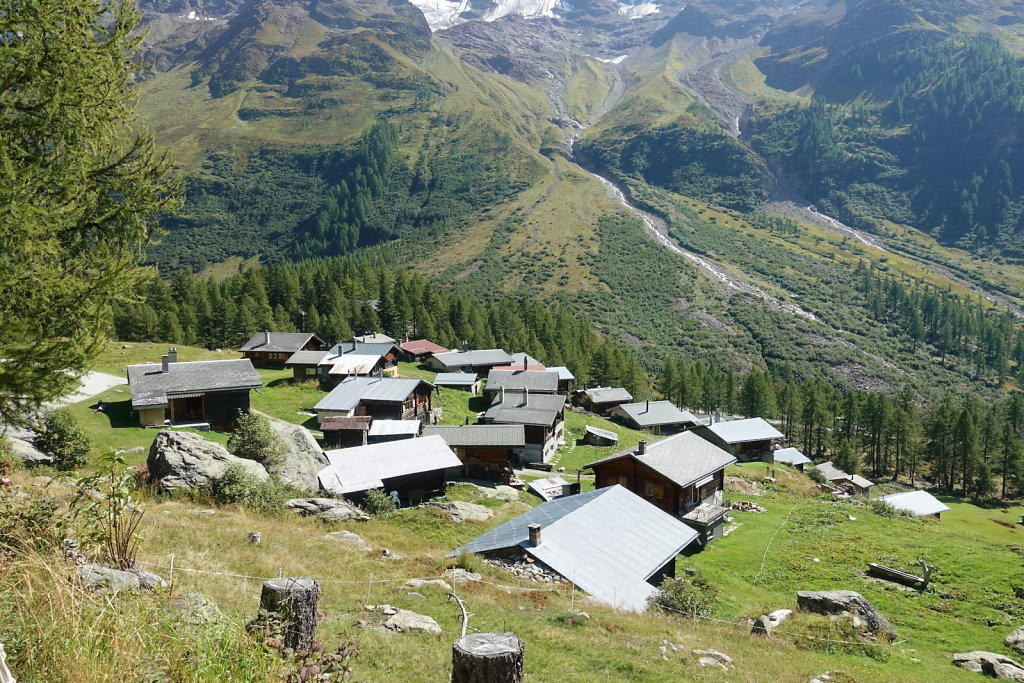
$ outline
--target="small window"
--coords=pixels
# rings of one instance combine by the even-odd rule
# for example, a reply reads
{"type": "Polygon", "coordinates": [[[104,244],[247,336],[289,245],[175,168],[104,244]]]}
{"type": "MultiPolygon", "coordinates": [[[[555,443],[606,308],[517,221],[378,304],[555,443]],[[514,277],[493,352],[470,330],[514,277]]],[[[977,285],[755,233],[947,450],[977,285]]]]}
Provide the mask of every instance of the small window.
{"type": "Polygon", "coordinates": [[[619,476],[616,483],[624,487],[628,487],[629,481],[628,477],[623,476],[619,476]]]}
{"type": "Polygon", "coordinates": [[[658,484],[651,482],[645,482],[644,489],[644,494],[649,497],[660,498],[664,497],[664,489],[663,485],[658,484]]]}

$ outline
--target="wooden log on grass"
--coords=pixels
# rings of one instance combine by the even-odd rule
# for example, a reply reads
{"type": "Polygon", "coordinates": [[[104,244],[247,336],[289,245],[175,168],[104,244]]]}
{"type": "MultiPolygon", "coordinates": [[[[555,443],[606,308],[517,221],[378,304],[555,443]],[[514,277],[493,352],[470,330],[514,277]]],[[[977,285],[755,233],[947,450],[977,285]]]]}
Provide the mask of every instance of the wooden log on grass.
{"type": "Polygon", "coordinates": [[[463,636],[454,643],[452,650],[453,671],[451,679],[452,683],[519,683],[523,680],[524,644],[514,633],[476,633],[463,636]]]}
{"type": "Polygon", "coordinates": [[[281,617],[284,627],[283,643],[285,647],[296,651],[309,649],[313,642],[316,624],[317,605],[320,589],[318,582],[309,578],[278,578],[266,581],[262,588],[260,607],[261,611],[277,614],[281,617]]]}

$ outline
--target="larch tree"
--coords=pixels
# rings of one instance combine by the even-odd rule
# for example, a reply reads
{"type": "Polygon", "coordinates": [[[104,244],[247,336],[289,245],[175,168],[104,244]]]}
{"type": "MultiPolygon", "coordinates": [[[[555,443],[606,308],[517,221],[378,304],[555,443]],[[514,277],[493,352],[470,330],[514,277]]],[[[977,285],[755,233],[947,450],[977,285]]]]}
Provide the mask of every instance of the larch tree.
{"type": "Polygon", "coordinates": [[[140,42],[138,9],[126,0],[0,0],[0,330],[0,421],[24,422],[29,411],[69,390],[93,360],[110,328],[112,302],[129,299],[151,274],[139,265],[156,226],[154,215],[177,207],[180,183],[169,175],[169,162],[156,151],[152,135],[138,126],[133,82],[140,67],[133,59],[140,42]]]}

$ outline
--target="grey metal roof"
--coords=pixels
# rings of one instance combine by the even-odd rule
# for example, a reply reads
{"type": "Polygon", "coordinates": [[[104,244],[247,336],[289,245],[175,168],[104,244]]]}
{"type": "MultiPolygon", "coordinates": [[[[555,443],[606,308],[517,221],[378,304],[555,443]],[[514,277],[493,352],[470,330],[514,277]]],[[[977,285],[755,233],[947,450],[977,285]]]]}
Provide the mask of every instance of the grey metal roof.
{"type": "Polygon", "coordinates": [[[354,337],[357,342],[372,344],[384,343],[391,344],[395,344],[397,340],[383,333],[374,333],[370,334],[358,335],[354,337]]]}
{"type": "Polygon", "coordinates": [[[585,393],[592,403],[623,402],[629,402],[633,400],[633,396],[624,388],[599,387],[589,389],[585,389],[585,393]]]}
{"type": "Polygon", "coordinates": [[[848,480],[852,476],[834,465],[830,460],[815,466],[824,476],[827,481],[848,480]]]}
{"type": "Polygon", "coordinates": [[[552,425],[564,407],[566,396],[554,394],[532,394],[528,396],[517,393],[506,396],[504,402],[499,394],[483,416],[486,421],[497,423],[533,425],[552,425]]]}
{"type": "Polygon", "coordinates": [[[430,385],[422,380],[412,378],[372,377],[361,376],[346,378],[340,383],[314,407],[314,410],[334,410],[345,411],[353,409],[361,402],[390,403],[402,403],[413,393],[420,384],[430,385]]]}
{"type": "Polygon", "coordinates": [[[602,438],[618,442],[618,434],[612,431],[602,429],[589,425],[585,426],[585,433],[591,433],[602,438]]]}
{"type": "Polygon", "coordinates": [[[318,365],[328,354],[328,352],[321,350],[319,351],[298,351],[291,355],[285,363],[286,366],[293,365],[318,365]]]}
{"type": "Polygon", "coordinates": [[[337,359],[341,356],[350,354],[379,356],[383,356],[393,352],[397,353],[399,349],[394,343],[367,343],[359,342],[353,343],[350,341],[335,344],[324,357],[321,362],[326,363],[330,363],[337,359]]]}
{"type": "Polygon", "coordinates": [[[438,373],[435,378],[433,383],[436,385],[445,386],[457,385],[458,386],[470,386],[478,380],[478,375],[475,373],[465,373],[453,372],[451,373],[438,373]]]}
{"type": "Polygon", "coordinates": [[[866,489],[874,486],[875,484],[869,480],[859,475],[853,474],[855,475],[850,475],[850,481],[857,486],[863,489],[866,489]]]}
{"type": "Polygon", "coordinates": [[[340,375],[356,374],[361,375],[370,374],[376,366],[382,361],[382,355],[349,354],[345,354],[339,357],[336,357],[328,361],[322,361],[319,365],[330,367],[329,374],[340,375]]]}
{"type": "Polygon", "coordinates": [[[453,426],[425,426],[422,432],[424,436],[431,435],[440,435],[451,447],[506,447],[510,448],[521,447],[525,446],[525,430],[522,424],[510,425],[475,425],[453,426]]]}
{"type": "Polygon", "coordinates": [[[568,380],[570,381],[575,379],[574,375],[567,367],[563,366],[555,366],[553,367],[548,367],[547,370],[558,372],[560,380],[568,380]]]}
{"type": "Polygon", "coordinates": [[[757,417],[747,419],[716,423],[708,425],[708,429],[725,442],[731,444],[784,438],[783,434],[762,418],[757,417]]]}
{"type": "Polygon", "coordinates": [[[559,476],[551,476],[553,477],[540,478],[529,482],[528,487],[539,495],[544,501],[549,501],[562,496],[565,486],[569,483],[559,476]]]}
{"type": "Polygon", "coordinates": [[[722,469],[735,462],[736,458],[721,448],[691,431],[687,431],[647,444],[644,455],[638,452],[639,447],[622,451],[606,458],[593,462],[584,468],[589,468],[602,463],[622,458],[631,458],[658,472],[681,487],[685,487],[722,469]]]}
{"type": "Polygon", "coordinates": [[[690,412],[678,408],[669,401],[663,400],[661,401],[648,401],[636,403],[627,403],[616,406],[615,410],[624,412],[633,422],[642,427],[694,423],[700,423],[699,419],[690,412]]]}
{"type": "Polygon", "coordinates": [[[374,419],[368,432],[369,436],[378,436],[415,435],[419,434],[422,424],[419,420],[400,420],[374,419]]]}
{"type": "Polygon", "coordinates": [[[266,333],[261,331],[254,334],[239,350],[243,352],[297,352],[315,335],[311,333],[292,333],[272,332],[266,333]],[[265,341],[268,335],[270,341],[265,341]]]}
{"type": "Polygon", "coordinates": [[[510,391],[522,391],[526,389],[531,391],[555,393],[558,389],[559,376],[557,372],[521,370],[501,370],[493,369],[489,371],[486,388],[487,392],[497,391],[503,388],[510,391]]]}
{"type": "Polygon", "coordinates": [[[791,447],[774,451],[774,461],[796,466],[797,465],[811,463],[811,459],[806,456],[799,450],[791,447]]]}
{"type": "Polygon", "coordinates": [[[339,416],[325,417],[319,421],[320,431],[358,431],[367,432],[373,420],[372,416],[353,416],[349,417],[339,416]]]}
{"type": "Polygon", "coordinates": [[[501,349],[480,350],[452,351],[445,353],[434,354],[433,358],[448,368],[475,366],[498,365],[504,365],[511,364],[513,357],[501,349]]]}
{"type": "Polygon", "coordinates": [[[132,390],[132,408],[166,406],[168,399],[176,394],[199,393],[237,389],[253,389],[262,387],[261,378],[249,359],[218,360],[169,363],[167,373],[162,372],[162,364],[154,363],[131,365],[127,368],[128,380],[132,390]]]}
{"type": "Polygon", "coordinates": [[[645,581],[698,537],[696,531],[623,487],[616,485],[577,495],[557,498],[544,503],[483,535],[456,551],[482,552],[518,546],[602,602],[622,610],[643,611],[656,588],[645,581]],[[541,524],[541,544],[530,546],[527,524],[541,524]]]}
{"type": "Polygon", "coordinates": [[[384,479],[453,467],[461,467],[462,463],[444,441],[438,435],[421,438],[408,439],[327,451],[326,455],[330,464],[317,474],[322,489],[339,494],[353,493],[382,487],[384,479]]]}
{"type": "Polygon", "coordinates": [[[919,516],[937,514],[951,509],[925,490],[912,491],[895,493],[882,496],[877,499],[894,508],[907,511],[919,516]]]}
{"type": "Polygon", "coordinates": [[[536,366],[543,365],[540,361],[524,352],[516,352],[511,354],[512,360],[510,364],[516,366],[523,366],[525,361],[526,366],[536,366]]]}

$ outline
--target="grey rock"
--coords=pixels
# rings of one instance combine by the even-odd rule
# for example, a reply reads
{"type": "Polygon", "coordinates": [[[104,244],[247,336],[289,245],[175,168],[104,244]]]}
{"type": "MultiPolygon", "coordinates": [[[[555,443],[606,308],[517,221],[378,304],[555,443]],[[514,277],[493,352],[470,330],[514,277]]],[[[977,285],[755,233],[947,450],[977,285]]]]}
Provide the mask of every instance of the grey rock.
{"type": "Polygon", "coordinates": [[[733,659],[727,655],[719,651],[712,649],[708,649],[706,650],[693,650],[693,654],[709,657],[717,660],[724,664],[733,664],[733,659]]]}
{"type": "Polygon", "coordinates": [[[774,611],[767,615],[768,619],[771,621],[773,626],[778,626],[787,618],[792,614],[793,610],[787,609],[780,609],[774,611]]]}
{"type": "Polygon", "coordinates": [[[185,623],[194,626],[212,625],[227,622],[225,617],[211,597],[202,593],[192,592],[174,598],[172,602],[175,608],[180,612],[185,623]]]}
{"type": "Polygon", "coordinates": [[[513,501],[518,501],[520,497],[519,491],[510,486],[504,485],[499,485],[494,487],[477,486],[478,490],[483,497],[500,500],[513,501]]]}
{"type": "Polygon", "coordinates": [[[319,498],[300,498],[298,499],[291,499],[285,502],[285,507],[303,516],[314,516],[323,522],[352,521],[369,521],[369,516],[343,499],[319,498]]]}
{"type": "Polygon", "coordinates": [[[403,584],[407,588],[420,588],[426,586],[432,586],[440,588],[448,592],[452,592],[452,588],[448,583],[441,579],[423,580],[425,579],[409,579],[403,584]]]}
{"type": "Polygon", "coordinates": [[[321,448],[308,430],[301,426],[279,421],[271,420],[270,426],[283,446],[283,450],[276,462],[266,467],[270,473],[276,475],[284,483],[312,493],[320,490],[317,473],[330,464],[321,448]]]}
{"type": "Polygon", "coordinates": [[[755,635],[759,635],[765,637],[770,637],[774,626],[774,624],[767,615],[760,615],[755,621],[750,632],[755,635]]]}
{"type": "Polygon", "coordinates": [[[79,568],[74,575],[74,580],[85,588],[96,592],[117,593],[123,591],[136,591],[142,589],[140,577],[133,573],[96,565],[86,565],[79,568]]]}
{"type": "Polygon", "coordinates": [[[890,641],[895,640],[897,634],[886,618],[868,601],[861,594],[851,591],[837,590],[833,591],[797,591],[797,604],[801,610],[827,615],[840,614],[846,612],[862,618],[867,628],[871,633],[883,636],[890,641]]]}
{"type": "Polygon", "coordinates": [[[184,512],[187,514],[207,516],[211,516],[216,514],[216,510],[212,509],[189,509],[184,512]]]}
{"type": "MultiPolygon", "coordinates": [[[[382,624],[387,628],[400,632],[413,631],[422,631],[439,635],[443,632],[438,624],[433,618],[407,610],[401,609],[394,609],[394,613],[389,615],[389,618],[382,624]]],[[[389,614],[390,610],[384,610],[385,614],[389,614]]]]}
{"type": "Polygon", "coordinates": [[[41,450],[35,446],[35,440],[39,433],[29,429],[18,427],[8,426],[5,432],[10,444],[13,455],[19,459],[27,466],[47,465],[52,464],[54,459],[52,455],[41,450]]]}
{"type": "Polygon", "coordinates": [[[184,488],[201,488],[209,486],[213,481],[222,476],[229,467],[237,464],[262,482],[270,478],[265,468],[259,463],[234,456],[219,444],[209,441],[194,433],[162,430],[157,435],[149,451],[147,466],[151,477],[162,490],[169,491],[184,488]]]}
{"type": "Polygon", "coordinates": [[[138,446],[125,449],[120,449],[118,452],[122,454],[138,454],[142,453],[146,451],[145,447],[141,446],[138,446]]]}
{"type": "Polygon", "coordinates": [[[460,585],[467,582],[476,582],[480,581],[482,577],[479,573],[469,572],[461,568],[452,568],[445,571],[443,575],[453,580],[455,583],[460,585]]]}
{"type": "Polygon", "coordinates": [[[331,540],[365,549],[367,545],[364,540],[353,532],[343,530],[326,534],[323,538],[326,539],[331,540]]]}
{"type": "Polygon", "coordinates": [[[982,651],[974,651],[954,654],[953,665],[978,673],[982,673],[991,677],[1017,681],[1024,681],[1024,667],[1011,658],[999,654],[982,651]]]}
{"type": "Polygon", "coordinates": [[[493,517],[494,513],[491,509],[477,504],[460,501],[452,502],[440,502],[424,504],[424,507],[436,507],[448,512],[451,516],[453,521],[457,523],[468,521],[480,522],[487,521],[493,517]]]}
{"type": "Polygon", "coordinates": [[[702,667],[706,667],[717,668],[723,670],[728,670],[726,665],[714,658],[708,657],[700,657],[698,660],[699,665],[702,667]]]}
{"type": "Polygon", "coordinates": [[[1009,647],[1024,655],[1024,626],[1021,626],[1012,632],[1005,638],[1004,643],[1009,647]]]}

